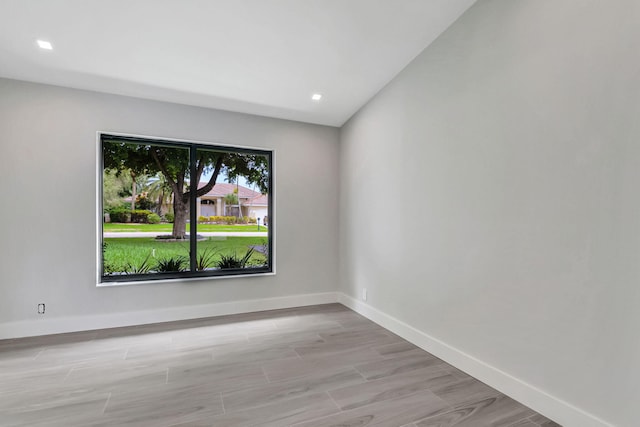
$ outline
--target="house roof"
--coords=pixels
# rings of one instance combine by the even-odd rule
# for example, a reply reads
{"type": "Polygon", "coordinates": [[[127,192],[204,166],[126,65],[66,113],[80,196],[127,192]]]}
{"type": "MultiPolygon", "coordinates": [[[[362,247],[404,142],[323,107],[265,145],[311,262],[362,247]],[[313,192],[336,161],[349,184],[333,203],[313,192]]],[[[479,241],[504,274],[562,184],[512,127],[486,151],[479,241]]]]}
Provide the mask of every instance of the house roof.
{"type": "Polygon", "coordinates": [[[253,206],[255,207],[268,206],[268,196],[266,195],[260,194],[259,196],[255,197],[252,199],[245,201],[244,200],[241,204],[244,206],[253,206]]]}
{"type": "MultiPolygon", "coordinates": [[[[211,191],[208,192],[204,197],[223,197],[228,194],[233,193],[237,187],[238,191],[238,195],[239,199],[245,199],[249,200],[258,198],[264,196],[259,192],[255,191],[243,186],[229,183],[216,183],[211,191]]],[[[204,182],[199,183],[199,188],[205,187],[206,183],[204,182]]]]}

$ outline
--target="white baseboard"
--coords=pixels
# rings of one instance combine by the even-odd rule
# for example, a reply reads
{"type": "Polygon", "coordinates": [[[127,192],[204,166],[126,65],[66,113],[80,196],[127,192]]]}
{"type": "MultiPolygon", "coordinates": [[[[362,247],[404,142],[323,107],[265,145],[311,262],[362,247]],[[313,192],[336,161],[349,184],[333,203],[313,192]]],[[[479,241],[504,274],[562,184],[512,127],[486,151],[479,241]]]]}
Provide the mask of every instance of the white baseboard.
{"type": "Polygon", "coordinates": [[[341,293],[337,296],[339,302],[365,317],[443,360],[538,412],[566,427],[614,427],[614,426],[572,405],[512,376],[421,331],[365,303],[345,294],[341,293]]]}
{"type": "Polygon", "coordinates": [[[333,303],[338,302],[338,294],[334,292],[286,296],[261,299],[245,300],[213,304],[198,305],[129,312],[124,312],[86,316],[78,316],[47,318],[43,317],[38,319],[4,323],[0,323],[0,339],[5,339],[83,331],[107,328],[192,319],[269,310],[333,303]]]}

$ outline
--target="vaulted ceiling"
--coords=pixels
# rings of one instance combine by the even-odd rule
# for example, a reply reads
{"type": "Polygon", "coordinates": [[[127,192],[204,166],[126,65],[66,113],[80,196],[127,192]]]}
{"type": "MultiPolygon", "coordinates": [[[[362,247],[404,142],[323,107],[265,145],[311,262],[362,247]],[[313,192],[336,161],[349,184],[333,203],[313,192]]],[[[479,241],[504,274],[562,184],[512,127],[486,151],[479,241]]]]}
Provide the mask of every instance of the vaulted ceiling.
{"type": "Polygon", "coordinates": [[[241,112],[335,126],[340,126],[461,15],[476,0],[1,0],[0,5],[0,77],[4,77],[241,112]],[[53,50],[39,48],[36,40],[51,42],[53,50]],[[315,93],[323,95],[317,102],[310,98],[315,93]]]}

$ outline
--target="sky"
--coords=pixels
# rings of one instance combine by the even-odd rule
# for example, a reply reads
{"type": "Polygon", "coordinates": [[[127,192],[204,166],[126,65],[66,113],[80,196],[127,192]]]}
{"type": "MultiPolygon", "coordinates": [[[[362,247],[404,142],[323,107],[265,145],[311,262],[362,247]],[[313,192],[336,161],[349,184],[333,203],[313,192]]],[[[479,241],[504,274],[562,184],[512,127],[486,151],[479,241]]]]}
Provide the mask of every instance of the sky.
{"type": "MultiPolygon", "coordinates": [[[[255,186],[247,183],[246,179],[244,177],[240,176],[238,180],[239,185],[247,188],[258,190],[254,188],[255,186]]],[[[224,183],[228,182],[226,174],[222,171],[221,171],[216,181],[218,183],[224,183]]],[[[208,182],[211,177],[212,171],[207,173],[203,173],[201,178],[201,182],[208,182]]]]}

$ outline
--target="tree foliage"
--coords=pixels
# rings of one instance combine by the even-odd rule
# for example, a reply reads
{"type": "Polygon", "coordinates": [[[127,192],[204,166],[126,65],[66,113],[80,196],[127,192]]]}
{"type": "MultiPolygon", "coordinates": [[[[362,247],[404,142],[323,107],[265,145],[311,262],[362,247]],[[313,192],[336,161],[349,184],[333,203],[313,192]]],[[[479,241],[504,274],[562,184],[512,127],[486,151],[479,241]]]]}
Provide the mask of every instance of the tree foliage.
{"type": "Polygon", "coordinates": [[[131,178],[129,174],[121,174],[118,176],[114,170],[108,170],[103,175],[102,191],[103,203],[103,209],[107,211],[114,208],[121,208],[123,204],[123,198],[131,195],[131,178]]]}

